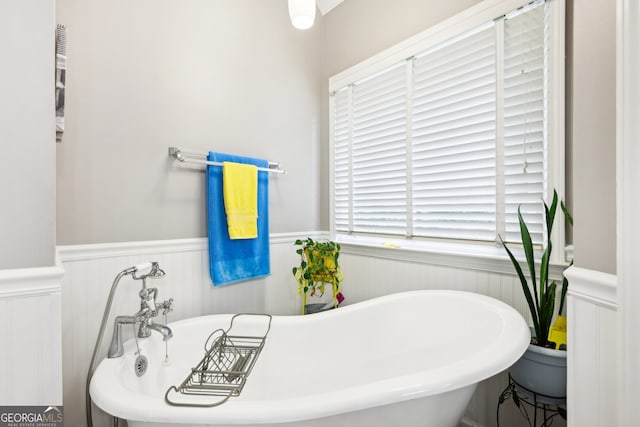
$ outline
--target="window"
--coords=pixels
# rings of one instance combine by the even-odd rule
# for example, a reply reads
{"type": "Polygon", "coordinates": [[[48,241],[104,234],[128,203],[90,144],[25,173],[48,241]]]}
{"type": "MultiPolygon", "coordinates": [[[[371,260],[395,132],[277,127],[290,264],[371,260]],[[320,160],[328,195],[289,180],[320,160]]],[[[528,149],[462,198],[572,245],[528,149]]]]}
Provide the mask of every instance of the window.
{"type": "MultiPolygon", "coordinates": [[[[563,117],[556,98],[564,95],[558,85],[552,46],[558,43],[549,23],[555,0],[528,3],[517,10],[486,17],[487,9],[483,1],[484,22],[468,23],[469,19],[460,19],[419,35],[380,57],[375,57],[331,79],[332,193],[332,229],[337,234],[368,234],[490,242],[496,242],[500,236],[507,241],[516,242],[520,239],[517,211],[519,206],[536,243],[542,243],[544,236],[541,202],[557,187],[562,193],[563,177],[557,171],[564,154],[563,127],[555,117],[563,117]]],[[[472,10],[465,16],[480,14],[472,10]]]]}

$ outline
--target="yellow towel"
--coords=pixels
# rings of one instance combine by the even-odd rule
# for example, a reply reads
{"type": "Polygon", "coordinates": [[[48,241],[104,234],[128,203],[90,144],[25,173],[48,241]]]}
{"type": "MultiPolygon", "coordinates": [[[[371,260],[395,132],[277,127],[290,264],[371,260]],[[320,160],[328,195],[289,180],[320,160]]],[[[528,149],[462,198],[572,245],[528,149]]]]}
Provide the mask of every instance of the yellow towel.
{"type": "Polygon", "coordinates": [[[258,237],[257,226],[257,182],[257,166],[230,162],[223,162],[223,188],[225,211],[227,216],[228,230],[230,239],[252,239],[258,237]]]}

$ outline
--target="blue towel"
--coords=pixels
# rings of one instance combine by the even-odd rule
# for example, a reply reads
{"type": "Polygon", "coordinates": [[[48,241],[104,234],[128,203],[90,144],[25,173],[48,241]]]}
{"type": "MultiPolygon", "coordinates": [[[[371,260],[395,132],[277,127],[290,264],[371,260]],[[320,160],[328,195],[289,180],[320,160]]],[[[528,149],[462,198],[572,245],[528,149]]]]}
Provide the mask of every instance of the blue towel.
{"type": "MultiPolygon", "coordinates": [[[[270,274],[270,247],[268,205],[268,171],[258,171],[258,217],[257,221],[258,237],[253,239],[230,240],[228,232],[228,228],[223,198],[222,166],[207,166],[207,214],[210,273],[214,286],[259,278],[270,274]]],[[[226,161],[249,164],[253,164],[259,167],[268,168],[268,162],[264,160],[219,153],[209,152],[208,160],[218,162],[226,161]]]]}

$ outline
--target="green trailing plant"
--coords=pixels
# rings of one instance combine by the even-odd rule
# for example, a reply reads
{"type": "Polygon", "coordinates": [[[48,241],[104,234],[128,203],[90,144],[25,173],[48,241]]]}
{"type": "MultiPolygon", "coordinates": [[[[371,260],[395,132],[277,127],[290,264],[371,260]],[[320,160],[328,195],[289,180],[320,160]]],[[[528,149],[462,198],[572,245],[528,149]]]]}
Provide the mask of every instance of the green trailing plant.
{"type": "MultiPolygon", "coordinates": [[[[536,336],[534,344],[544,347],[549,347],[548,337],[555,311],[557,285],[554,280],[549,284],[549,266],[552,250],[551,234],[558,205],[558,196],[555,189],[550,207],[543,201],[547,237],[546,249],[543,245],[538,272],[536,270],[536,264],[534,254],[534,246],[530,233],[519,208],[518,209],[518,216],[523,247],[529,274],[531,281],[531,287],[518,261],[501,236],[500,238],[501,243],[505,249],[516,271],[530,311],[536,336]]],[[[560,305],[557,314],[562,315],[564,307],[566,294],[568,287],[568,282],[566,278],[562,282],[560,305]]],[[[561,209],[569,224],[573,226],[573,219],[563,202],[560,202],[561,209]]]]}
{"type": "Polygon", "coordinates": [[[306,302],[306,296],[323,295],[327,285],[332,287],[334,305],[337,306],[338,302],[337,296],[340,291],[340,284],[343,280],[343,276],[338,261],[341,247],[338,243],[331,241],[315,241],[310,238],[302,240],[296,240],[293,246],[297,246],[296,252],[300,257],[300,262],[298,266],[292,268],[292,272],[294,277],[298,284],[298,293],[303,296],[302,309],[302,314],[304,314],[306,302]]]}

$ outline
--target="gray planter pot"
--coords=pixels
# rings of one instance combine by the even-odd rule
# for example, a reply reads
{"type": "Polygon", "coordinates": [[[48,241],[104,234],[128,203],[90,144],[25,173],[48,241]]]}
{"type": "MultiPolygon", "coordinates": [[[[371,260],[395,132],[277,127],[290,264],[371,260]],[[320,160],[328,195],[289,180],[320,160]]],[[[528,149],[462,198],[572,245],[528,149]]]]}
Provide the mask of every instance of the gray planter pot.
{"type": "Polygon", "coordinates": [[[530,344],[523,356],[509,369],[511,376],[515,382],[529,390],[538,394],[557,399],[562,399],[566,397],[566,377],[567,351],[544,348],[530,344]]]}
{"type": "Polygon", "coordinates": [[[314,303],[310,304],[306,304],[305,307],[305,314],[312,314],[333,309],[333,305],[325,303],[314,303]]]}

